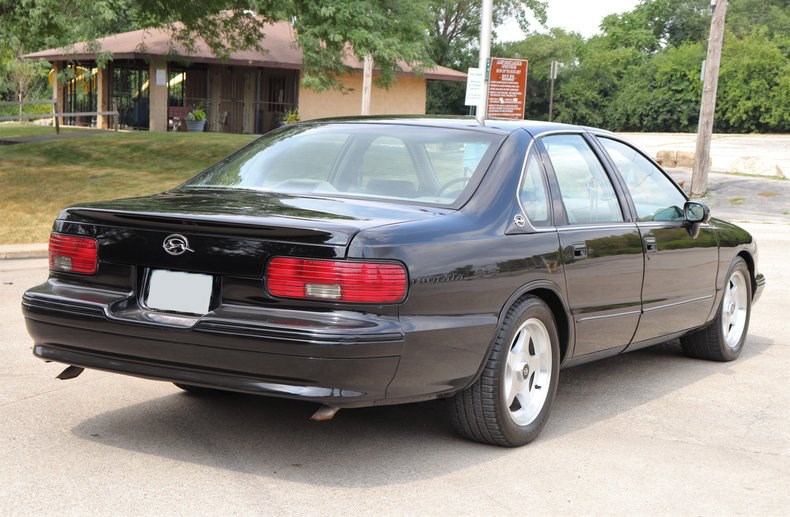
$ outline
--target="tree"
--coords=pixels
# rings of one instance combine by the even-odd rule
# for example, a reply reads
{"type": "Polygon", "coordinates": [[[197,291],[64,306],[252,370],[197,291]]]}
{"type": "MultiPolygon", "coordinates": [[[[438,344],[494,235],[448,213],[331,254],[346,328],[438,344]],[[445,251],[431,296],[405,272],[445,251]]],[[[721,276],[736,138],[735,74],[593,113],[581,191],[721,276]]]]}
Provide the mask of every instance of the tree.
{"type": "Polygon", "coordinates": [[[292,23],[296,31],[296,40],[303,53],[303,71],[306,85],[319,90],[340,85],[335,76],[348,70],[342,61],[352,50],[359,56],[372,55],[380,73],[376,81],[382,86],[389,86],[403,62],[416,68],[432,64],[428,47],[429,12],[425,3],[418,0],[337,0],[322,2],[302,0],[206,0],[199,2],[163,2],[159,0],[73,0],[65,3],[54,0],[0,0],[0,47],[23,48],[30,50],[67,45],[78,41],[93,40],[108,33],[139,28],[164,26],[170,29],[175,40],[190,48],[201,38],[218,57],[239,49],[262,48],[261,30],[268,22],[285,20],[292,23]]]}
{"type": "MultiPolygon", "coordinates": [[[[430,17],[429,30],[429,50],[432,61],[438,64],[461,70],[478,65],[478,48],[481,20],[481,2],[477,0],[429,0],[427,4],[430,17]]],[[[491,24],[495,27],[510,18],[516,19],[523,30],[528,31],[530,13],[541,24],[545,24],[547,0],[494,0],[491,24]]],[[[465,87],[464,83],[432,82],[428,83],[427,100],[427,112],[441,114],[462,114],[468,109],[464,105],[465,87]]]]}
{"type": "Polygon", "coordinates": [[[701,87],[699,64],[704,57],[704,49],[700,43],[685,43],[677,47],[670,47],[658,53],[639,65],[629,68],[608,109],[608,123],[610,128],[618,130],[690,132],[695,130],[698,119],[701,87]]]}
{"type": "Polygon", "coordinates": [[[562,122],[598,126],[604,128],[613,126],[612,113],[613,102],[631,68],[642,65],[648,58],[645,54],[632,47],[611,48],[610,43],[605,36],[596,36],[587,41],[580,50],[577,61],[563,71],[564,78],[556,88],[555,121],[562,122]]]}
{"type": "Polygon", "coordinates": [[[779,45],[784,51],[786,56],[790,46],[788,45],[790,36],[790,0],[731,0],[727,15],[727,25],[730,32],[739,37],[750,34],[758,27],[768,38],[774,41],[778,41],[779,45]]]}
{"type": "MultiPolygon", "coordinates": [[[[582,35],[557,28],[553,28],[546,34],[532,34],[523,41],[504,44],[497,50],[497,54],[503,57],[509,57],[529,60],[526,99],[526,118],[544,120],[548,119],[548,111],[550,83],[550,70],[551,62],[555,61],[572,66],[576,61],[584,42],[582,35]]],[[[558,74],[557,85],[567,76],[558,74]]]]}
{"type": "Polygon", "coordinates": [[[664,48],[675,46],[688,42],[701,42],[706,40],[710,19],[709,0],[643,0],[630,12],[610,15],[604,18],[601,24],[602,33],[613,48],[620,47],[629,47],[648,53],[654,53],[664,48]]]}
{"type": "Polygon", "coordinates": [[[765,31],[756,31],[751,34],[738,38],[731,31],[725,35],[720,76],[720,82],[716,113],[717,129],[729,132],[747,132],[786,131],[790,130],[790,98],[787,94],[790,89],[790,59],[777,43],[771,40],[765,31]]]}
{"type": "MultiPolygon", "coordinates": [[[[4,76],[0,81],[0,83],[4,83],[5,88],[13,93],[16,101],[21,102],[29,98],[32,91],[39,92],[41,89],[42,77],[44,68],[39,63],[18,57],[5,64],[5,70],[2,75],[4,76]]],[[[20,117],[23,113],[23,107],[20,103],[18,107],[18,114],[20,117]]]]}

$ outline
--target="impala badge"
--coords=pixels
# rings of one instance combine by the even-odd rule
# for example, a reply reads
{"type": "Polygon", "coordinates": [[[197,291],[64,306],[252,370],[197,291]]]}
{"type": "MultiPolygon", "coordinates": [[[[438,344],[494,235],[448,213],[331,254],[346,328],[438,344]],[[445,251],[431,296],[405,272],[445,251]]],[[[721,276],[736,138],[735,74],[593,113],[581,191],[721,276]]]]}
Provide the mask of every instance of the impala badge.
{"type": "Polygon", "coordinates": [[[187,238],[179,234],[172,234],[165,238],[163,244],[163,248],[168,254],[176,256],[183,254],[185,251],[194,252],[189,246],[187,238]]]}

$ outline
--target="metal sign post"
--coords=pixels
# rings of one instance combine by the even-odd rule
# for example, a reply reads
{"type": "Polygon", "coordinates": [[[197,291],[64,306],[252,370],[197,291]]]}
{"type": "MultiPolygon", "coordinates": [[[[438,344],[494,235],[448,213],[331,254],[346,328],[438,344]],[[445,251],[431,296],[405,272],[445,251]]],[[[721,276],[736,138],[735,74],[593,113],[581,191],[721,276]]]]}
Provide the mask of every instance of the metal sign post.
{"type": "MultiPolygon", "coordinates": [[[[489,65],[491,38],[493,7],[493,0],[482,0],[482,11],[481,20],[480,43],[479,68],[486,71],[483,80],[484,90],[487,85],[489,80],[489,75],[486,69],[489,65]]],[[[482,126],[487,116],[487,103],[485,97],[483,97],[477,107],[476,116],[478,121],[482,126]]]]}
{"type": "Polygon", "coordinates": [[[550,68],[550,88],[549,109],[548,120],[551,121],[553,120],[553,113],[554,93],[555,79],[556,81],[558,66],[559,65],[558,61],[552,61],[550,68]]]}

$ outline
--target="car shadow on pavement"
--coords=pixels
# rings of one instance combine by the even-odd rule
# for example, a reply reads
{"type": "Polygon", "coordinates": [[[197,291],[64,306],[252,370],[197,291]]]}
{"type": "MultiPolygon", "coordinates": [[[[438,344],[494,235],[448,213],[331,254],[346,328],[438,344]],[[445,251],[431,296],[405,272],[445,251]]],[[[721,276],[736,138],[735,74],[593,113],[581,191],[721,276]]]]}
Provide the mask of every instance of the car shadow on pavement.
{"type": "Polygon", "coordinates": [[[205,398],[178,392],[169,395],[94,416],[71,429],[77,437],[103,445],[208,467],[308,484],[368,488],[428,479],[496,460],[511,454],[529,455],[530,447],[551,447],[554,440],[663,397],[711,375],[728,375],[733,367],[762,353],[775,342],[767,337],[752,334],[740,359],[734,363],[719,363],[689,359],[683,356],[677,341],[562,371],[552,416],[539,439],[523,449],[508,449],[474,443],[457,437],[449,425],[444,401],[394,406],[341,410],[331,422],[318,423],[308,420],[317,404],[238,394],[205,398]]]}

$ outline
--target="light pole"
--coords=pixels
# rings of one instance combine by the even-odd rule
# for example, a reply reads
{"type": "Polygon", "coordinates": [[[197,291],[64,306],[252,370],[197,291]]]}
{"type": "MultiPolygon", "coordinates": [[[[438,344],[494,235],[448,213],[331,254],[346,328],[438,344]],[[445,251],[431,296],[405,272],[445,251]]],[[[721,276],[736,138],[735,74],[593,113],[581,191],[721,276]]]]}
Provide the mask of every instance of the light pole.
{"type": "Polygon", "coordinates": [[[492,21],[493,0],[482,0],[482,10],[480,40],[479,69],[483,72],[483,95],[481,100],[476,109],[476,117],[479,123],[483,124],[487,116],[488,88],[488,65],[490,56],[492,21]]]}

